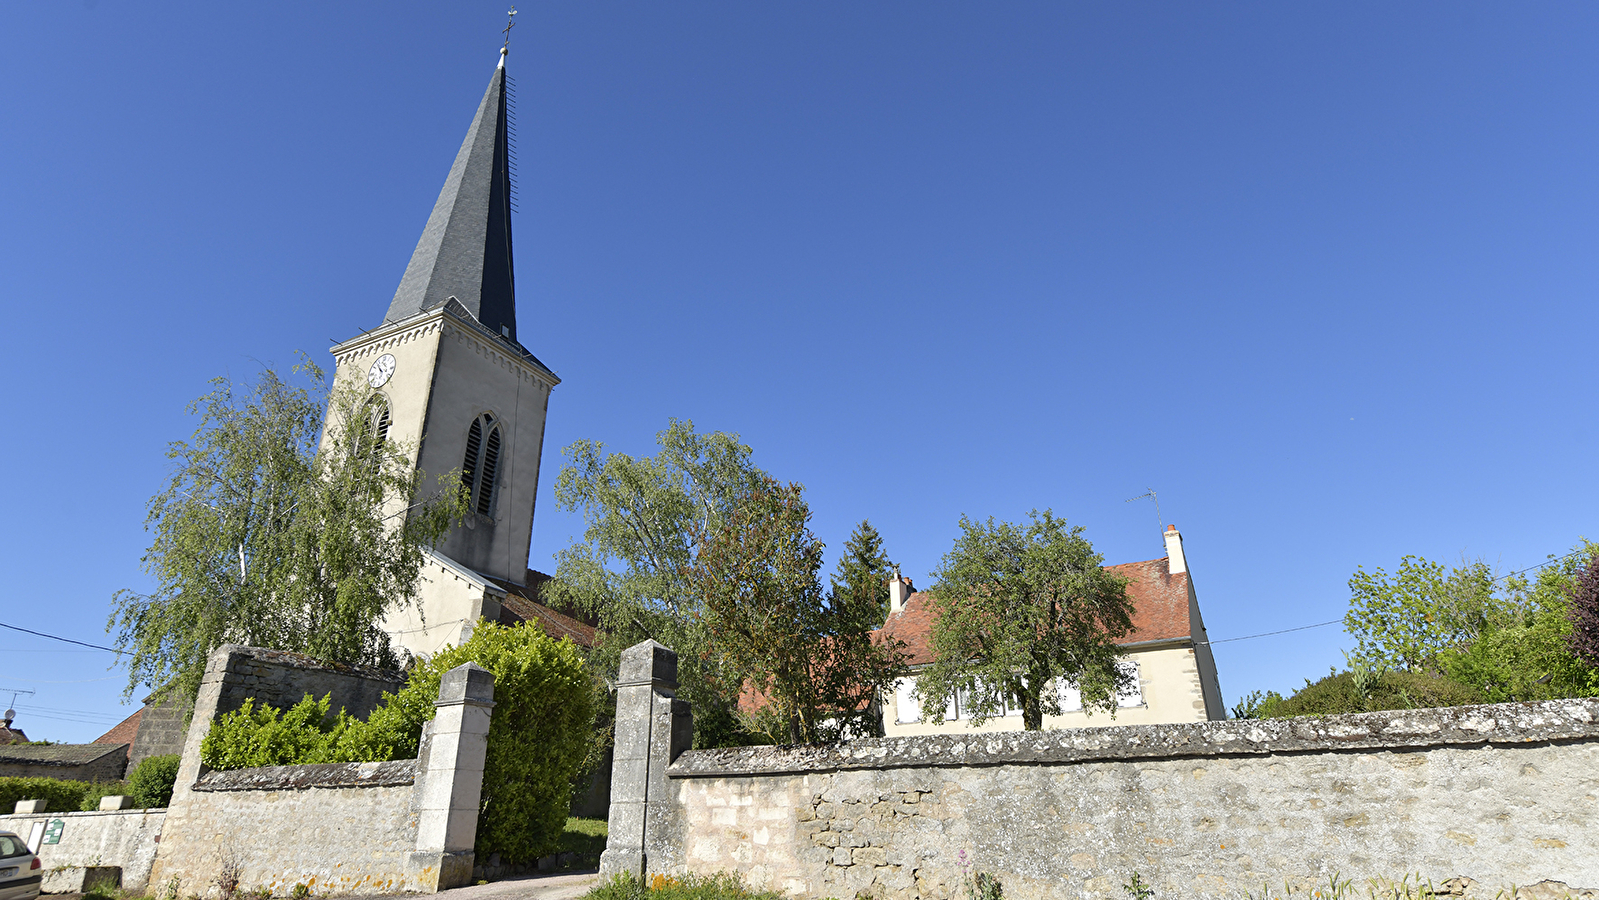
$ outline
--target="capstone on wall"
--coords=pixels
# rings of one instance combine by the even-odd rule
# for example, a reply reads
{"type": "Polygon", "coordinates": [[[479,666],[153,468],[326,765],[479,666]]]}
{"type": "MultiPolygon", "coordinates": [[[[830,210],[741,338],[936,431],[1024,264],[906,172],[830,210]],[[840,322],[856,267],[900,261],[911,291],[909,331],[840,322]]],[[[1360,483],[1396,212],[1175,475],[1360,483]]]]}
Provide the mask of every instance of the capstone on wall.
{"type": "Polygon", "coordinates": [[[1599,888],[1599,700],[1498,705],[1301,719],[885,739],[815,747],[687,751],[668,768],[672,814],[645,838],[649,871],[738,871],[752,881],[806,897],[945,898],[961,894],[962,862],[1001,877],[1007,898],[1123,898],[1122,884],[1137,870],[1161,897],[1235,897],[1266,882],[1325,886],[1329,876],[1399,878],[1416,872],[1437,882],[1463,875],[1483,884],[1488,898],[1501,887],[1555,880],[1577,887],[1599,888]]]}
{"type": "Polygon", "coordinates": [[[59,844],[40,844],[38,855],[43,868],[102,866],[119,866],[122,870],[122,888],[141,892],[147,886],[166,813],[163,809],[50,813],[23,815],[0,815],[0,829],[28,838],[34,826],[54,820],[62,820],[59,844]]]}

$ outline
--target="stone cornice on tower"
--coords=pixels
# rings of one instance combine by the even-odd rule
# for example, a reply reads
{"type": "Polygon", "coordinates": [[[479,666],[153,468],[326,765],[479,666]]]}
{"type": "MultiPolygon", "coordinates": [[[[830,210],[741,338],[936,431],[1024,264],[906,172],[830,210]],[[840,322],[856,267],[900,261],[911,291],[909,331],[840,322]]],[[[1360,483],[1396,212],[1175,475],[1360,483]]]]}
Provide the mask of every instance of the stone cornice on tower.
{"type": "Polygon", "coordinates": [[[428,335],[443,331],[443,338],[470,343],[475,352],[501,367],[549,391],[562,380],[523,348],[491,333],[459,302],[452,298],[445,303],[401,321],[390,323],[334,346],[330,350],[338,366],[342,367],[367,357],[372,357],[428,335]]]}

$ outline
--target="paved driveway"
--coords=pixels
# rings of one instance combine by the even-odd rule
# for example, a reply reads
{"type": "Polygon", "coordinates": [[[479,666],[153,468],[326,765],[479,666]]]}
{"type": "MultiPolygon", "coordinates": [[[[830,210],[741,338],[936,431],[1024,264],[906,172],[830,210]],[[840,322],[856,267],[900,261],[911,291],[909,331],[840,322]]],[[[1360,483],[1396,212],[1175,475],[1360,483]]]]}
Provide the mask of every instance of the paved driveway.
{"type": "MultiPolygon", "coordinates": [[[[592,872],[526,876],[510,878],[481,885],[473,885],[452,889],[437,895],[446,900],[575,900],[588,892],[600,880],[597,872],[592,872]]],[[[417,900],[424,895],[414,894],[393,895],[392,900],[417,900]]],[[[384,898],[368,898],[368,900],[384,900],[384,898]]]]}
{"type": "Polygon", "coordinates": [[[445,896],[450,900],[574,900],[581,897],[600,881],[597,872],[577,873],[527,876],[502,880],[483,885],[473,885],[448,891],[445,896]]]}

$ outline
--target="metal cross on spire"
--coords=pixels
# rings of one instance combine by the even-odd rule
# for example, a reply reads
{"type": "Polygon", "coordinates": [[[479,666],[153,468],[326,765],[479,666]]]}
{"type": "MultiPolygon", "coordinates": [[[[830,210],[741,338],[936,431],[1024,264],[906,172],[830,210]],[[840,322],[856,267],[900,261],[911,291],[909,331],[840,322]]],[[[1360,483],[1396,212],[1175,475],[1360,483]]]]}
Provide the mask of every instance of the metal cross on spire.
{"type": "Polygon", "coordinates": [[[505,35],[505,41],[502,47],[502,52],[508,51],[509,35],[515,23],[514,18],[517,12],[514,6],[508,11],[508,23],[506,27],[503,31],[505,35]]]}

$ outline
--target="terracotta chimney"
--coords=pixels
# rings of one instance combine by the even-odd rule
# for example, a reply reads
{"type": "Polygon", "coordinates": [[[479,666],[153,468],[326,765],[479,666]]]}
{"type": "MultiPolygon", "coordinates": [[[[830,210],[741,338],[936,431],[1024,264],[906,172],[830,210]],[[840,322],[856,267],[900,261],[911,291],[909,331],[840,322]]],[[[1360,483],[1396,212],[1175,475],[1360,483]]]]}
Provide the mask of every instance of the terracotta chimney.
{"type": "Polygon", "coordinates": [[[1186,560],[1183,549],[1182,538],[1175,525],[1168,525],[1164,536],[1169,562],[1169,573],[1174,574],[1182,573],[1187,571],[1186,560]]]}

